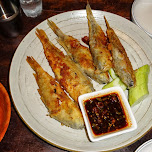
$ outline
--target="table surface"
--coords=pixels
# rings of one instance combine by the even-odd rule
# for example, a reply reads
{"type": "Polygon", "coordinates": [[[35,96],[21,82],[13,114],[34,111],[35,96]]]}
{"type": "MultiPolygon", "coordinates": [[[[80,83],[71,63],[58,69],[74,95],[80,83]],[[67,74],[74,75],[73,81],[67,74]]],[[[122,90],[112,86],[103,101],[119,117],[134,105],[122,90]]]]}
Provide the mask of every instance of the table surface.
{"type": "MultiPolygon", "coordinates": [[[[9,83],[9,70],[12,59],[17,47],[23,39],[28,33],[32,29],[41,22],[50,17],[60,13],[75,10],[85,9],[87,0],[63,0],[59,1],[47,0],[43,0],[43,9],[42,13],[39,17],[35,18],[27,18],[24,14],[21,9],[21,20],[23,28],[19,36],[15,38],[7,38],[0,35],[0,81],[4,86],[7,90],[10,96],[9,83]]],[[[41,152],[62,152],[66,150],[60,149],[49,144],[44,141],[34,134],[24,123],[20,118],[15,109],[11,99],[11,118],[9,126],[7,131],[3,139],[0,144],[0,151],[3,152],[22,152],[20,151],[27,152],[36,152],[34,151],[41,152]]],[[[100,10],[110,12],[121,16],[129,20],[131,19],[131,7],[134,0],[90,0],[90,4],[92,9],[100,10]]],[[[117,152],[132,152],[136,150],[141,144],[148,140],[152,138],[152,129],[147,134],[142,137],[137,141],[128,146],[121,149],[114,151],[117,152]]]]}

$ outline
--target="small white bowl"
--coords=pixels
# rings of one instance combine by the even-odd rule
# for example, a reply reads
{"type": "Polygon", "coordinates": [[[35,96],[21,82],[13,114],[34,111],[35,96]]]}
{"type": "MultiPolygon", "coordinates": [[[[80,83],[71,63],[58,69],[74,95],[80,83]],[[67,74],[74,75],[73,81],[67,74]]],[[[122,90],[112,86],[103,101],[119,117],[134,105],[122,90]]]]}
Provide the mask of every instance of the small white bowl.
{"type": "Polygon", "coordinates": [[[143,30],[152,38],[152,21],[151,17],[152,11],[152,0],[135,0],[133,3],[131,12],[132,16],[132,21],[137,25],[143,30]]]}
{"type": "MultiPolygon", "coordinates": [[[[81,111],[82,111],[82,113],[86,127],[86,129],[88,133],[88,135],[91,141],[97,141],[112,137],[118,135],[132,131],[136,129],[137,128],[137,124],[127,99],[121,87],[111,87],[111,88],[100,90],[102,91],[98,91],[81,95],[78,99],[81,111]],[[124,128],[118,129],[114,131],[112,131],[108,133],[95,134],[91,126],[85,105],[90,101],[87,101],[95,98],[99,98],[105,96],[109,94],[115,94],[113,93],[117,94],[118,97],[120,102],[121,102],[121,105],[126,117],[127,124],[124,128]]],[[[107,118],[103,117],[106,119],[108,119],[109,119],[108,122],[112,120],[110,120],[109,115],[107,118]]],[[[102,121],[104,121],[103,119],[102,117],[102,121]]],[[[100,127],[100,131],[102,130],[100,127]]],[[[101,100],[100,102],[102,102],[101,100]]],[[[110,111],[109,113],[111,113],[110,111]]],[[[93,120],[95,120],[94,118],[93,120]]],[[[113,125],[114,127],[114,124],[113,125]]]]}

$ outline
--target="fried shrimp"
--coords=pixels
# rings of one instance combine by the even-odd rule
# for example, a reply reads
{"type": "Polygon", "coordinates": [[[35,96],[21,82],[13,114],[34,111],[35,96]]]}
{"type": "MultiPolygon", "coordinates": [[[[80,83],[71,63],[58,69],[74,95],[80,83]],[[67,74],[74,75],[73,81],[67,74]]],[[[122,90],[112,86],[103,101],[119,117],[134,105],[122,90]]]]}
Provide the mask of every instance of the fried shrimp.
{"type": "Polygon", "coordinates": [[[58,37],[58,41],[63,47],[67,53],[71,58],[74,62],[78,64],[83,72],[85,73],[90,77],[99,83],[105,83],[109,82],[109,76],[107,72],[105,73],[104,73],[99,70],[97,70],[94,64],[92,56],[90,51],[89,48],[82,45],[80,43],[77,39],[71,36],[64,34],[57,26],[53,21],[49,21],[48,19],[48,24],[49,26],[54,32],[58,37]]]}
{"type": "Polygon", "coordinates": [[[45,32],[42,30],[37,29],[36,32],[36,34],[40,40],[42,44],[44,49],[44,53],[55,75],[56,79],[60,84],[63,88],[65,90],[69,93],[69,94],[74,100],[74,101],[78,102],[78,98],[80,95],[94,91],[93,85],[92,84],[89,79],[84,72],[81,71],[78,67],[69,57],[69,56],[63,54],[63,52],[61,51],[55,46],[49,40],[45,32]]]}
{"type": "Polygon", "coordinates": [[[35,60],[35,59],[31,57],[27,57],[27,61],[31,67],[35,72],[35,74],[34,75],[39,88],[38,91],[41,97],[41,99],[48,110],[49,112],[50,117],[51,117],[62,123],[62,124],[70,127],[76,129],[81,129],[84,127],[84,123],[82,115],[80,110],[78,106],[75,102],[71,100],[61,87],[55,80],[55,79],[46,72],[43,69],[35,60]]]}
{"type": "Polygon", "coordinates": [[[115,72],[119,77],[128,87],[129,88],[135,86],[135,82],[136,82],[135,78],[135,74],[134,73],[133,68],[129,59],[125,50],[116,34],[112,28],[110,27],[108,22],[104,16],[104,18],[106,23],[107,29],[107,36],[110,43],[109,47],[111,51],[113,60],[113,68],[115,72]]]}
{"type": "Polygon", "coordinates": [[[93,15],[91,8],[89,4],[87,4],[86,9],[88,22],[89,30],[89,42],[90,50],[93,56],[94,64],[95,62],[96,67],[103,72],[107,72],[112,66],[112,59],[110,51],[107,48],[106,44],[107,42],[106,37],[103,31],[99,25],[97,23],[93,15]]]}

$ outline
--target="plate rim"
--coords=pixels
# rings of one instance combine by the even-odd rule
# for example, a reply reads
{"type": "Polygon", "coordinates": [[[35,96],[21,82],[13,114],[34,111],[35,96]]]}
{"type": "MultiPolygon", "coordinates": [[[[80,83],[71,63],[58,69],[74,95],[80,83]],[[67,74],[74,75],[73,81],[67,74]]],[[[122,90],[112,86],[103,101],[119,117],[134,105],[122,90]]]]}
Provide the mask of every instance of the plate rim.
{"type": "Polygon", "coordinates": [[[5,96],[5,102],[7,106],[7,117],[5,121],[5,125],[3,126],[5,126],[2,131],[0,135],[0,143],[2,141],[4,137],[9,126],[10,121],[11,117],[11,104],[9,95],[6,89],[0,81],[0,92],[2,92],[2,96],[5,96]]]}
{"type": "Polygon", "coordinates": [[[131,8],[131,17],[133,22],[144,31],[146,31],[144,32],[150,36],[148,37],[151,37],[152,39],[152,33],[148,32],[145,28],[143,28],[135,16],[135,15],[134,11],[137,4],[141,3],[142,2],[138,0],[134,0],[134,1],[131,8]]]}
{"type": "Polygon", "coordinates": [[[139,146],[135,151],[135,152],[139,152],[148,145],[151,144],[152,144],[152,139],[150,139],[146,141],[139,146]]]}

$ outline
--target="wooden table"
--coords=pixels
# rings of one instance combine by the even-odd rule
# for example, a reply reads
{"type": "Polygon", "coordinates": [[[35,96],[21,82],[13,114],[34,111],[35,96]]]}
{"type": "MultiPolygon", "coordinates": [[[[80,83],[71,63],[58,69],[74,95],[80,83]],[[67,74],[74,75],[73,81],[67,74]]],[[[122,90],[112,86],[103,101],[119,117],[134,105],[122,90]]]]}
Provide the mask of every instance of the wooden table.
{"type": "MultiPolygon", "coordinates": [[[[64,0],[58,1],[54,0],[43,0],[43,11],[42,13],[39,17],[35,18],[29,18],[24,15],[25,14],[21,12],[21,20],[23,25],[23,29],[19,36],[16,38],[7,38],[0,35],[0,82],[4,85],[10,95],[9,88],[9,70],[11,62],[12,59],[16,49],[22,40],[30,30],[40,23],[41,22],[50,17],[57,14],[68,11],[75,10],[85,9],[86,5],[86,0],[64,0]]],[[[57,152],[61,152],[65,150],[63,150],[53,146],[47,143],[38,137],[32,132],[28,129],[28,128],[19,117],[13,105],[12,103],[11,110],[12,110],[10,123],[7,131],[1,143],[0,144],[0,151],[3,152],[52,152],[50,151],[57,152]]],[[[131,16],[131,8],[133,1],[134,0],[90,0],[90,4],[92,8],[93,9],[105,11],[113,13],[121,16],[129,20],[131,19],[130,14],[131,16]]],[[[127,147],[125,147],[116,151],[117,152],[133,152],[139,146],[144,142],[152,138],[152,130],[149,131],[149,132],[140,139],[134,143],[133,143],[127,147]]]]}

